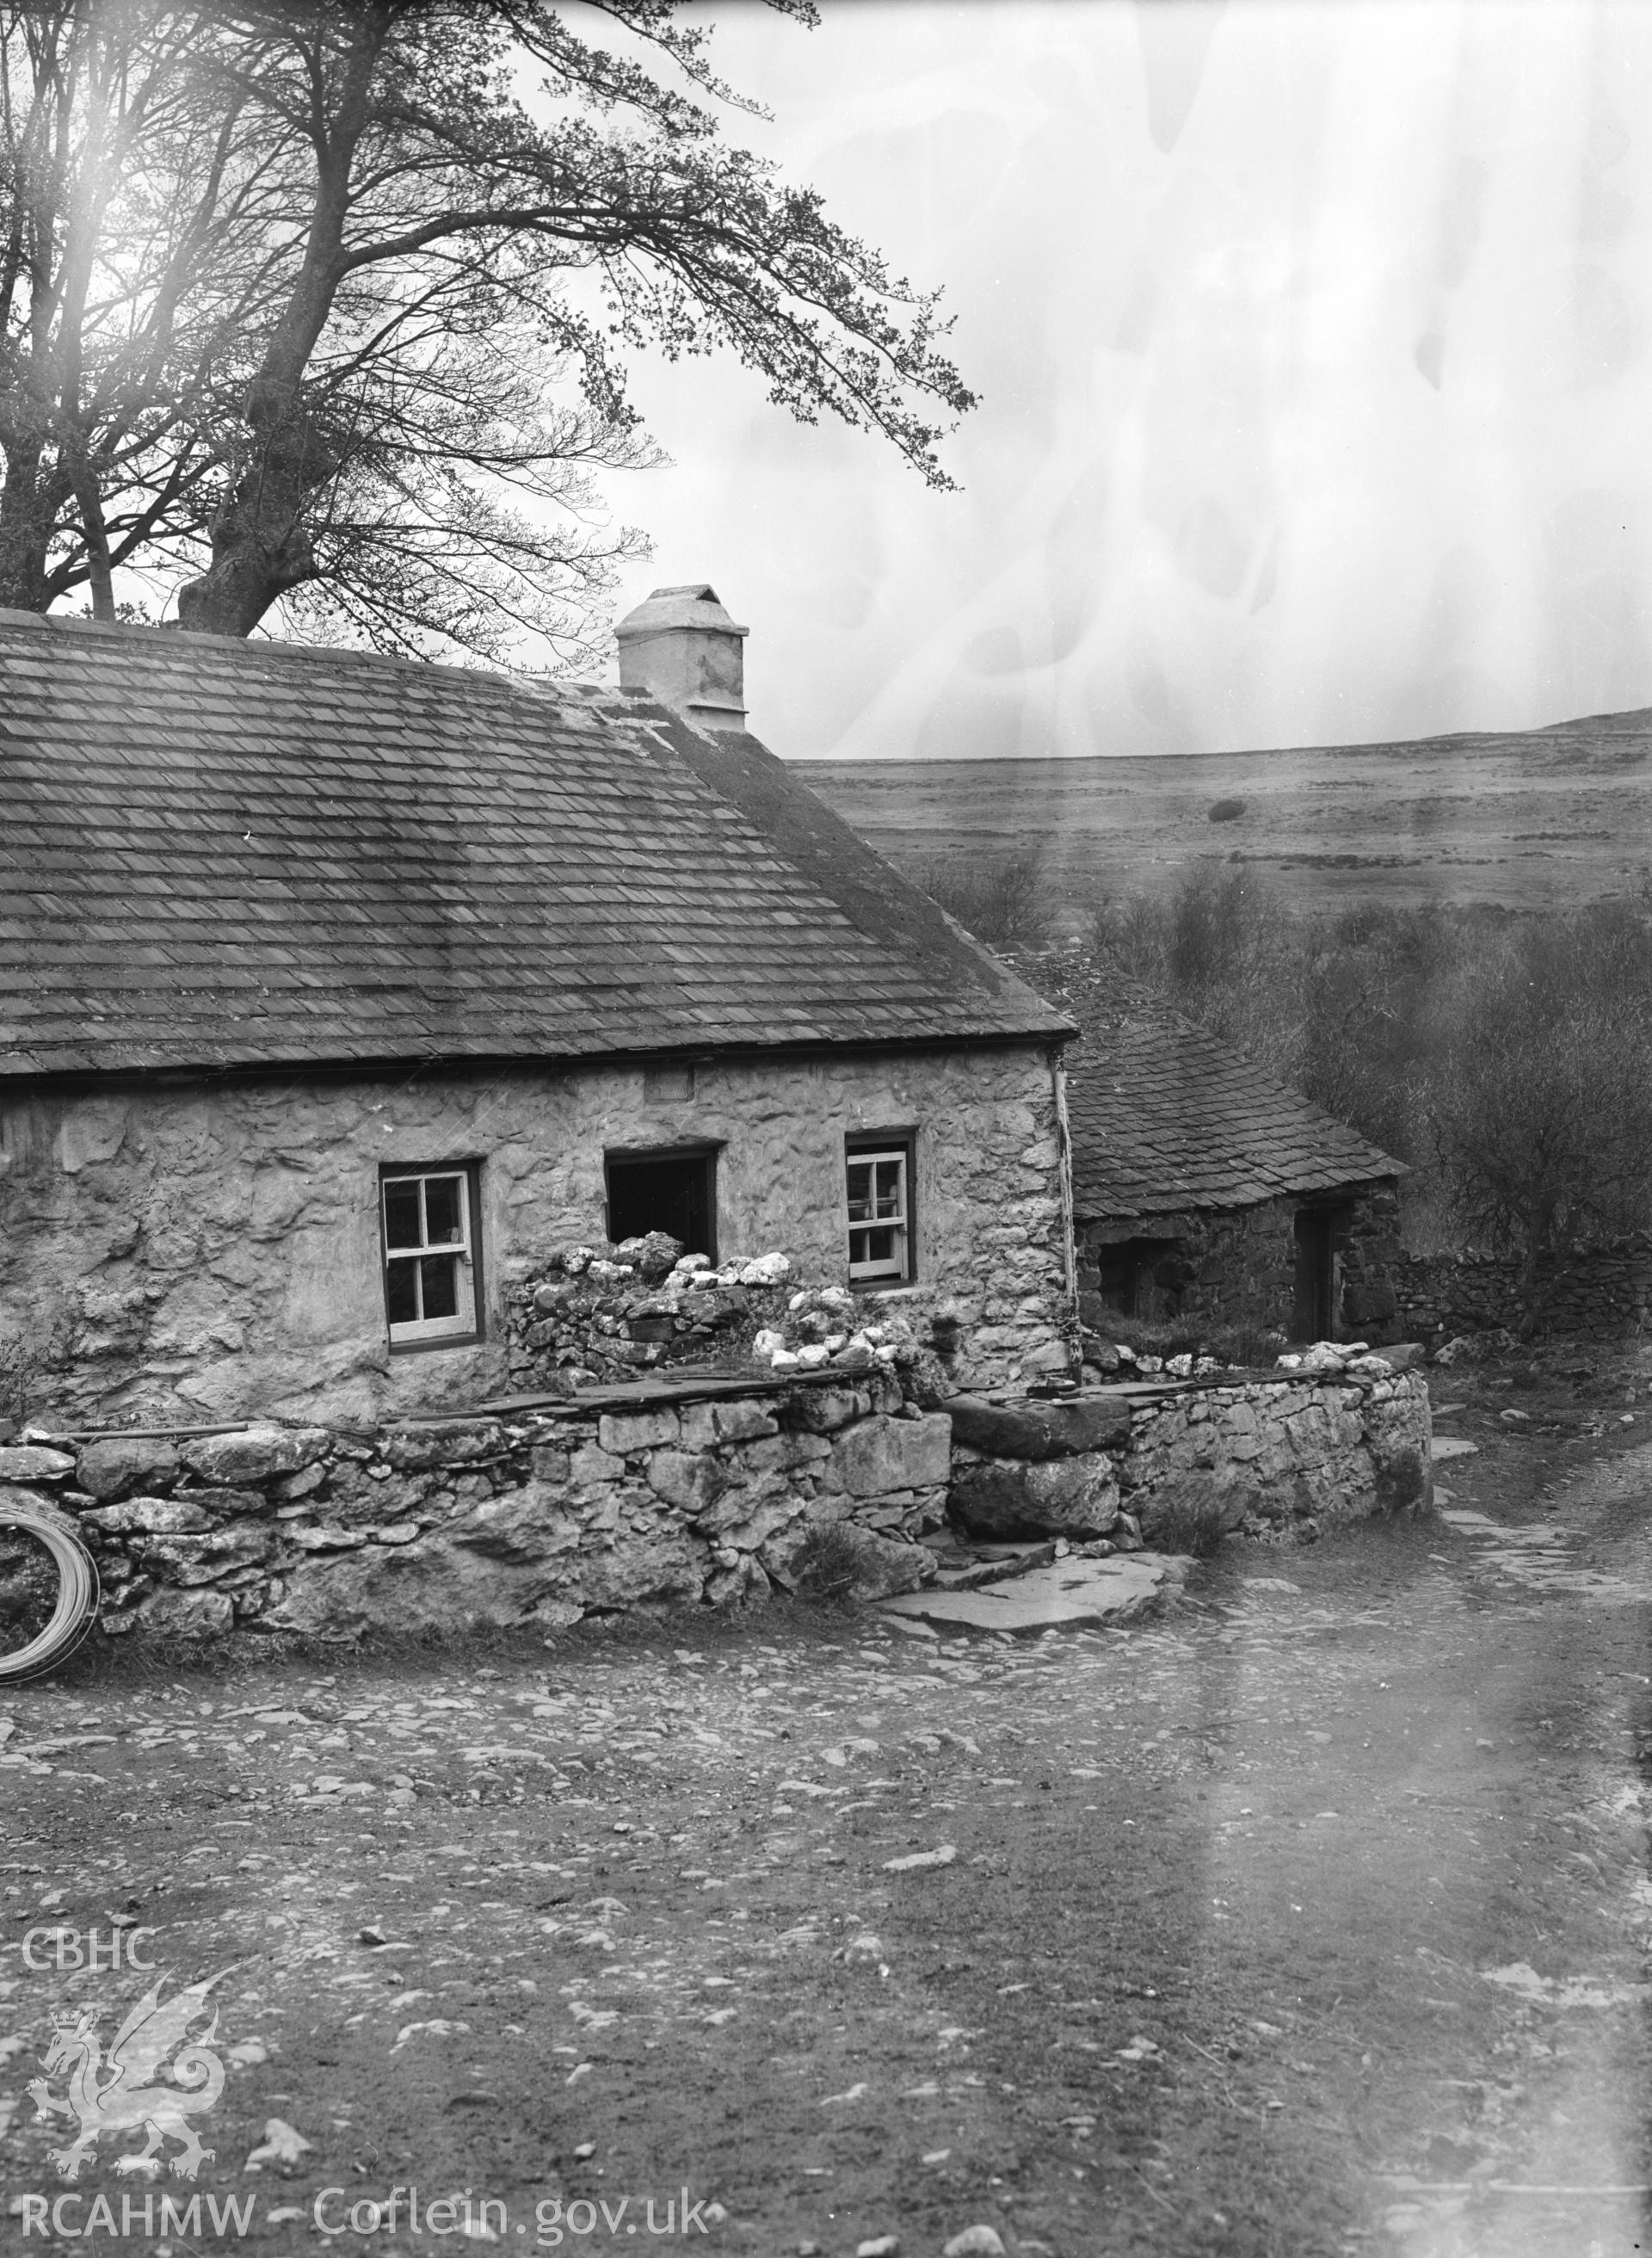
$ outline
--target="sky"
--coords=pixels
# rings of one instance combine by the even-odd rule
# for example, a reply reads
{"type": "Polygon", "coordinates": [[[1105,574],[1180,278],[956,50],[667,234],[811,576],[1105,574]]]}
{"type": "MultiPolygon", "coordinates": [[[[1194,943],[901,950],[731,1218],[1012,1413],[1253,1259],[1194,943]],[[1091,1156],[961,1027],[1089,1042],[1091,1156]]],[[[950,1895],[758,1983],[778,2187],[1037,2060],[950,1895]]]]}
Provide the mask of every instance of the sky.
{"type": "Polygon", "coordinates": [[[614,507],[654,536],[653,560],[626,573],[620,612],[656,586],[707,579],[744,625],[752,727],[790,758],[1025,757],[1237,750],[1526,727],[1652,703],[1652,7],[1643,0],[826,0],[812,33],[749,1],[709,10],[721,73],[773,111],[770,125],[732,115],[727,131],[773,158],[916,284],[944,286],[952,355],[982,401],[942,449],[960,493],[935,494],[879,439],[793,422],[734,363],[638,365],[635,396],[673,466],[616,482],[614,507]]]}

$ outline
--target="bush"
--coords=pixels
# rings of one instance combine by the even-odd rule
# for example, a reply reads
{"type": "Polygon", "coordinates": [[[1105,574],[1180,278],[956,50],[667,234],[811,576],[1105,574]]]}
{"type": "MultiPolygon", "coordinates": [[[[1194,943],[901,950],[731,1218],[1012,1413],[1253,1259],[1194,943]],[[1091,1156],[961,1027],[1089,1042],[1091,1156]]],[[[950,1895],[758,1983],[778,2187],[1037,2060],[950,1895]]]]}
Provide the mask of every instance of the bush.
{"type": "Polygon", "coordinates": [[[980,940],[997,948],[1037,948],[1046,945],[1050,936],[1047,901],[1048,881],[1041,847],[964,861],[938,857],[909,863],[905,873],[940,907],[980,940]]]}
{"type": "Polygon", "coordinates": [[[1120,1315],[1109,1320],[1108,1336],[1117,1343],[1126,1345],[1136,1353],[1166,1358],[1185,1353],[1197,1354],[1209,1353],[1201,1347],[1204,1330],[1195,1317],[1171,1317],[1160,1318],[1120,1315]]]}
{"type": "Polygon", "coordinates": [[[1150,1528],[1144,1526],[1144,1537],[1158,1551],[1203,1559],[1212,1555],[1226,1533],[1220,1501],[1207,1493],[1173,1493],[1156,1507],[1150,1528]]]}
{"type": "Polygon", "coordinates": [[[801,1595],[818,1600],[842,1602],[851,1597],[862,1569],[861,1553],[852,1534],[840,1524],[832,1523],[811,1529],[793,1555],[787,1572],[795,1590],[801,1595]]]}
{"type": "Polygon", "coordinates": [[[1208,820],[1217,823],[1238,820],[1246,811],[1247,803],[1241,798],[1230,797],[1218,799],[1208,809],[1208,820]]]}
{"type": "Polygon", "coordinates": [[[1641,915],[1613,904],[1560,918],[1533,920],[1461,972],[1457,1039],[1435,1080],[1431,1113],[1436,1149],[1459,1220],[1483,1241],[1519,1253],[1527,1331],[1538,1324],[1543,1297],[1539,1276],[1570,1243],[1627,1234],[1652,1222],[1652,932],[1641,915]]]}

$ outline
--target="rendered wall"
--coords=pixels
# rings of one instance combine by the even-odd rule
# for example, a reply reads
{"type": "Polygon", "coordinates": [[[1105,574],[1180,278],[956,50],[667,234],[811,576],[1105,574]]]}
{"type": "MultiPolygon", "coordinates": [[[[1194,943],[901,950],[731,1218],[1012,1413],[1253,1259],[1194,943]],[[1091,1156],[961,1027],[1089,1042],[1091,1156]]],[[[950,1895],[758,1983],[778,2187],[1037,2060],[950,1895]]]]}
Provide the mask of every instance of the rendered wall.
{"type": "Polygon", "coordinates": [[[0,1097],[0,1413],[71,1426],[262,1417],[367,1423],[415,1409],[473,1403],[507,1385],[504,1317],[510,1287],[561,1243],[604,1239],[604,1147],[717,1142],[720,1253],[786,1251],[808,1279],[843,1280],[847,1267],[843,1140],[848,1132],[915,1129],[919,1283],[908,1305],[957,1317],[960,1380],[1003,1384],[1064,1365],[1068,1353],[1060,1142],[1049,1054],[1028,1047],[929,1054],[832,1055],[815,1061],[702,1063],[688,1097],[681,1077],[627,1068],[429,1075],[386,1079],[141,1083],[91,1095],[46,1091],[0,1097]],[[481,1160],[487,1337],[479,1346],[390,1353],[380,1284],[377,1189],[379,1163],[481,1160]]]}

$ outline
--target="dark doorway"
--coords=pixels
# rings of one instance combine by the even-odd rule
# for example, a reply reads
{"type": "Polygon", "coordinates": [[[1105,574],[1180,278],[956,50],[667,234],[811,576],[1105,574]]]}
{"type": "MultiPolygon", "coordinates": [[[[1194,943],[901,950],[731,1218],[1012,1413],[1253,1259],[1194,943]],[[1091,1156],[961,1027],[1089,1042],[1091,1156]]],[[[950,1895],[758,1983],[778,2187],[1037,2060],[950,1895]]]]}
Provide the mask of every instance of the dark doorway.
{"type": "Polygon", "coordinates": [[[1331,1338],[1335,1317],[1335,1291],[1334,1213],[1328,1210],[1304,1209],[1294,1218],[1295,1266],[1293,1334],[1297,1340],[1314,1341],[1331,1338]]]}
{"type": "Polygon", "coordinates": [[[685,1252],[702,1253],[716,1260],[715,1149],[704,1147],[635,1155],[609,1155],[606,1161],[609,1238],[615,1242],[653,1231],[663,1232],[682,1242],[685,1252]]]}

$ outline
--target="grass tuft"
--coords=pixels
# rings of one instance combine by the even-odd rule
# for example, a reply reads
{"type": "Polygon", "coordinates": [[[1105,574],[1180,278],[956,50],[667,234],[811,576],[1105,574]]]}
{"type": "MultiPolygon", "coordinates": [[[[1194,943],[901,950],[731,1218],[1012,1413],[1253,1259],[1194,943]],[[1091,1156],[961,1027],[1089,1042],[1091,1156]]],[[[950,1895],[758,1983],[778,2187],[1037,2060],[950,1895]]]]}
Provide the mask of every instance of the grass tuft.
{"type": "Polygon", "coordinates": [[[788,1571],[796,1592],[811,1599],[841,1601],[850,1597],[863,1569],[862,1556],[852,1535],[840,1524],[829,1524],[810,1530],[793,1556],[788,1571]]]}
{"type": "Polygon", "coordinates": [[[1154,1512],[1151,1528],[1143,1530],[1148,1542],[1158,1551],[1205,1559],[1216,1551],[1226,1534],[1221,1502],[1209,1495],[1173,1495],[1154,1512]]]}

